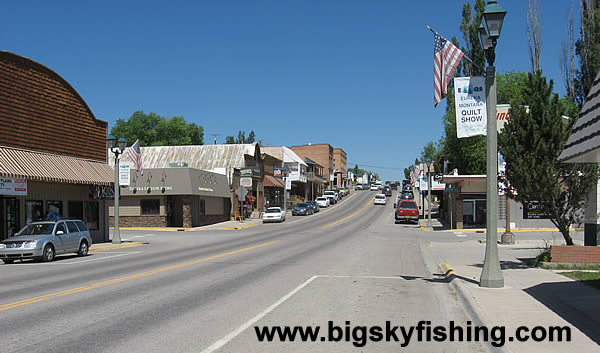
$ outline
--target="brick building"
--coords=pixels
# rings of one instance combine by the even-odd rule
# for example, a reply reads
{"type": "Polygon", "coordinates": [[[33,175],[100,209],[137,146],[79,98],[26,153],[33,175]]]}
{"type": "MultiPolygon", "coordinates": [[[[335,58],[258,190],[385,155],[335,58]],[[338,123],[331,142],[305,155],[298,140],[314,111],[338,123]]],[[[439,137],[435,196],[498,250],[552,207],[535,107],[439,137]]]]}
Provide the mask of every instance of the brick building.
{"type": "Polygon", "coordinates": [[[323,172],[328,178],[332,174],[334,170],[334,166],[333,162],[334,158],[334,149],[331,145],[327,144],[309,144],[307,145],[295,146],[291,146],[290,149],[303,159],[308,158],[324,168],[323,172]]]}
{"type": "Polygon", "coordinates": [[[55,212],[62,216],[77,218],[85,221],[95,242],[108,240],[108,221],[105,195],[113,195],[110,187],[114,178],[112,169],[108,166],[106,146],[107,123],[96,118],[86,103],[73,87],[54,71],[30,59],[0,50],[0,240],[10,236],[27,223],[43,219],[49,214],[55,212]]]}
{"type": "Polygon", "coordinates": [[[343,149],[339,148],[334,148],[333,154],[334,154],[333,160],[334,172],[334,179],[333,183],[335,187],[343,187],[347,186],[348,173],[347,166],[347,157],[346,153],[343,149]]]}

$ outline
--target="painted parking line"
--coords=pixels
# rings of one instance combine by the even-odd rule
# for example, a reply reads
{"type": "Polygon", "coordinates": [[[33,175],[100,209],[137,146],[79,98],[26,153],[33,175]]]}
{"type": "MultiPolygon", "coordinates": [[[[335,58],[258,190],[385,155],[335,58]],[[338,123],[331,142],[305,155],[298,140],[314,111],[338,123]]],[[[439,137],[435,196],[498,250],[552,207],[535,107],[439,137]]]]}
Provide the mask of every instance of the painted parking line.
{"type": "Polygon", "coordinates": [[[142,252],[138,251],[135,251],[137,252],[131,252],[105,256],[97,258],[82,260],[70,262],[60,262],[62,261],[57,262],[53,262],[50,264],[55,265],[72,265],[90,262],[105,260],[106,259],[118,257],[132,255],[137,254],[142,252]]]}
{"type": "Polygon", "coordinates": [[[117,284],[135,279],[147,277],[157,274],[174,270],[229,256],[253,250],[272,245],[280,241],[273,241],[271,242],[263,243],[245,248],[230,251],[223,253],[178,264],[147,271],[113,279],[95,283],[82,287],[77,287],[57,292],[49,293],[41,296],[35,297],[0,305],[0,311],[11,309],[39,302],[68,295],[82,292],[111,285],[117,284]]]}

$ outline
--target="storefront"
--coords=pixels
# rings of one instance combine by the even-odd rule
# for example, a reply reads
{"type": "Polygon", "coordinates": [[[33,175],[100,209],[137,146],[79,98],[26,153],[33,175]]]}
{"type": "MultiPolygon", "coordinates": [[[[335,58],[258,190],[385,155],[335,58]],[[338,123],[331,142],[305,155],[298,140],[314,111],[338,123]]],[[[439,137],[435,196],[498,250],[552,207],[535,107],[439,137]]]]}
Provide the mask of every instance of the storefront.
{"type": "MultiPolygon", "coordinates": [[[[119,205],[119,227],[196,227],[228,220],[231,206],[230,195],[227,176],[194,168],[155,168],[144,170],[144,175],[136,175],[135,170],[131,170],[131,178],[130,185],[121,188],[121,199],[119,205]]],[[[109,208],[110,224],[114,224],[114,208],[111,203],[109,208]]]]}

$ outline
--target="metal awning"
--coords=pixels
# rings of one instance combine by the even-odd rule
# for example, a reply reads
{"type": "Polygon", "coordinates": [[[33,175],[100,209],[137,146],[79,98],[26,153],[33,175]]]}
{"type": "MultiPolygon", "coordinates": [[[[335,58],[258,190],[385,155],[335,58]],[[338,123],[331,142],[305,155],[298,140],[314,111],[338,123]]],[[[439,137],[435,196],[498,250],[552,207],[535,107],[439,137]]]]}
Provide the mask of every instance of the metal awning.
{"type": "Polygon", "coordinates": [[[23,178],[34,181],[36,181],[77,184],[108,185],[114,183],[114,171],[107,163],[84,159],[25,150],[8,147],[0,147],[0,176],[15,178],[23,178]]]}
{"type": "Polygon", "coordinates": [[[269,187],[284,188],[284,184],[283,181],[270,175],[265,175],[264,178],[263,182],[264,187],[269,187]]]}

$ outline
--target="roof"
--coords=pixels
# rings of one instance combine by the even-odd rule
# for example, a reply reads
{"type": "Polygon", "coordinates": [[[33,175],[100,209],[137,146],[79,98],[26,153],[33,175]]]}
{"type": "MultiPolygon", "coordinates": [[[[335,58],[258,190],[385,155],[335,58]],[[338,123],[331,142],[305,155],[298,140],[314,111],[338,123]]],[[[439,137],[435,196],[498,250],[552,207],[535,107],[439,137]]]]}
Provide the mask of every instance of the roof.
{"type": "MultiPolygon", "coordinates": [[[[170,163],[182,162],[187,163],[188,167],[198,169],[209,170],[213,170],[221,168],[236,168],[238,169],[246,167],[245,162],[245,155],[255,156],[256,149],[260,147],[256,143],[252,144],[235,144],[213,145],[162,146],[141,147],[141,151],[144,168],[168,168],[170,163]]],[[[122,160],[132,162],[128,157],[128,147],[122,157],[122,160]]],[[[111,154],[109,164],[114,165],[114,155],[111,154]]]]}
{"type": "Polygon", "coordinates": [[[262,147],[262,151],[267,154],[271,155],[281,160],[285,163],[295,162],[301,165],[308,166],[295,152],[288,148],[284,146],[271,146],[269,147],[262,147]]]}
{"type": "Polygon", "coordinates": [[[600,163],[600,71],[595,79],[592,87],[589,92],[585,103],[580,112],[580,116],[576,122],[558,160],[567,163],[600,163]]]}
{"type": "Polygon", "coordinates": [[[283,181],[270,175],[264,175],[264,182],[263,180],[264,187],[269,187],[284,188],[284,184],[283,181]]]}
{"type": "Polygon", "coordinates": [[[19,149],[8,147],[0,147],[0,176],[15,178],[22,178],[30,180],[49,182],[79,184],[102,185],[111,185],[114,181],[114,170],[106,163],[84,159],[19,149]]]}

